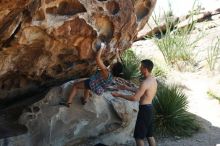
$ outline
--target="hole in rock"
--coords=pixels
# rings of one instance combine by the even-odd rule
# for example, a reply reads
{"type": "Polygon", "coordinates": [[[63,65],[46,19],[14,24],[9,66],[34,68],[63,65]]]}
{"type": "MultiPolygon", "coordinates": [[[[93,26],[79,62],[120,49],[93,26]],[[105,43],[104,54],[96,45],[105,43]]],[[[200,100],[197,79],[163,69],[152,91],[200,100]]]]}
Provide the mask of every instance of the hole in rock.
{"type": "Polygon", "coordinates": [[[99,34],[99,39],[102,41],[109,42],[111,39],[113,35],[114,28],[112,22],[106,17],[100,16],[96,16],[95,19],[96,25],[98,29],[100,36],[99,34]]]}
{"type": "Polygon", "coordinates": [[[101,11],[105,10],[101,7],[98,7],[99,12],[100,11],[101,11]]]}
{"type": "Polygon", "coordinates": [[[62,65],[55,65],[57,66],[53,66],[52,69],[56,74],[58,74],[62,72],[63,70],[61,66],[62,65]]]}
{"type": "Polygon", "coordinates": [[[33,107],[33,112],[36,113],[38,113],[40,110],[40,108],[36,106],[33,107]]]}
{"type": "Polygon", "coordinates": [[[76,0],[69,1],[71,0],[67,1],[62,1],[59,5],[58,7],[51,7],[46,9],[46,12],[51,14],[66,15],[74,15],[78,13],[86,12],[86,10],[84,6],[79,2],[76,0]]]}
{"type": "Polygon", "coordinates": [[[137,4],[135,7],[135,13],[137,17],[137,21],[139,21],[144,18],[144,17],[148,15],[150,6],[151,6],[151,2],[150,1],[145,5],[142,3],[137,4]]]}
{"type": "Polygon", "coordinates": [[[112,14],[114,15],[118,13],[120,9],[119,4],[117,2],[113,1],[110,1],[112,2],[108,2],[106,6],[107,10],[112,14]]]}

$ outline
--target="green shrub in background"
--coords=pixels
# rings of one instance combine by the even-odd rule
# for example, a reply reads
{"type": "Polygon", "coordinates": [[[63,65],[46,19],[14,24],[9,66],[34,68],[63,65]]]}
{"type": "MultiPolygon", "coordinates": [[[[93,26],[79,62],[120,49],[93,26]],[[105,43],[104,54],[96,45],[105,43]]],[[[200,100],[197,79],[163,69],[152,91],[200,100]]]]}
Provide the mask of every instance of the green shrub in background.
{"type": "Polygon", "coordinates": [[[214,91],[213,92],[210,88],[207,92],[207,95],[213,98],[218,100],[220,103],[220,95],[214,91]]]}
{"type": "Polygon", "coordinates": [[[155,39],[156,41],[156,43],[159,49],[162,53],[167,64],[172,65],[176,64],[179,61],[190,61],[193,59],[191,58],[192,54],[190,48],[191,48],[191,44],[189,44],[189,37],[185,34],[183,33],[187,33],[184,31],[178,31],[172,34],[166,34],[163,38],[159,39],[155,39]]]}
{"type": "Polygon", "coordinates": [[[157,134],[163,136],[173,135],[174,136],[190,136],[194,133],[198,131],[200,127],[195,118],[193,115],[187,112],[187,105],[188,107],[187,97],[180,88],[179,89],[177,85],[170,85],[170,86],[159,84],[158,89],[156,97],[153,101],[153,103],[155,110],[155,129],[157,134]]]}
{"type": "Polygon", "coordinates": [[[217,38],[217,41],[214,43],[212,43],[212,46],[208,47],[207,51],[208,49],[207,60],[206,58],[210,71],[212,71],[215,67],[215,65],[217,61],[220,56],[220,38],[217,38]]]}
{"type": "Polygon", "coordinates": [[[156,63],[154,63],[154,67],[152,71],[153,76],[157,77],[158,78],[166,78],[167,74],[167,70],[165,69],[160,65],[156,63]]]}
{"type": "MultiPolygon", "coordinates": [[[[173,66],[177,66],[179,70],[180,69],[183,68],[177,63],[185,62],[189,62],[189,64],[190,64],[194,63],[194,59],[193,55],[192,50],[195,46],[196,42],[197,42],[202,38],[203,34],[201,33],[196,36],[194,40],[190,38],[189,34],[195,27],[195,23],[197,23],[193,20],[193,16],[198,13],[197,9],[192,11],[189,15],[188,19],[190,24],[182,28],[177,28],[176,25],[177,24],[181,22],[172,16],[169,15],[173,13],[172,12],[171,8],[169,13],[169,14],[168,14],[164,13],[165,24],[166,30],[165,32],[161,30],[160,31],[159,37],[154,37],[155,42],[163,55],[164,58],[167,64],[173,66]]],[[[157,27],[160,28],[159,22],[159,18],[154,18],[155,23],[159,26],[157,27]]],[[[195,6],[195,1],[194,4],[195,6]]],[[[193,8],[195,7],[194,5],[193,8]]]]}
{"type": "Polygon", "coordinates": [[[140,68],[140,60],[134,52],[130,49],[129,49],[124,52],[123,53],[121,57],[122,62],[123,66],[123,78],[128,80],[132,80],[130,79],[138,77],[140,76],[139,66],[140,68]]]}
{"type": "Polygon", "coordinates": [[[166,31],[165,33],[161,32],[161,38],[156,38],[155,36],[155,41],[165,60],[167,64],[172,65],[178,65],[179,60],[180,61],[189,62],[193,62],[193,55],[192,50],[195,46],[196,42],[201,39],[201,36],[199,34],[193,42],[192,40],[188,34],[194,27],[194,23],[193,23],[186,27],[185,28],[177,29],[174,31],[172,31],[173,20],[170,20],[170,18],[166,18],[166,31]]]}

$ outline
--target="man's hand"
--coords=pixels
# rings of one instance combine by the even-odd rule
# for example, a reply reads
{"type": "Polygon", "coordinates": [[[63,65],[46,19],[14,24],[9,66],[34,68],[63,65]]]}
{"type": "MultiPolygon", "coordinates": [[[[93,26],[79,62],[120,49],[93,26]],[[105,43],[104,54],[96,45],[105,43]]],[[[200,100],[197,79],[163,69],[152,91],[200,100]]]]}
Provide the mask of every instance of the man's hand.
{"type": "Polygon", "coordinates": [[[101,43],[101,48],[99,49],[105,49],[106,48],[106,44],[105,43],[101,43]]]}
{"type": "Polygon", "coordinates": [[[105,48],[106,50],[106,44],[105,43],[101,43],[101,45],[97,53],[97,57],[101,57],[102,52],[105,48]]]}
{"type": "Polygon", "coordinates": [[[128,87],[124,85],[120,85],[116,87],[120,90],[128,90],[128,87]]]}
{"type": "Polygon", "coordinates": [[[114,92],[110,94],[112,94],[112,96],[116,97],[120,97],[122,95],[116,92],[114,92]]]}
{"type": "Polygon", "coordinates": [[[105,43],[101,43],[101,45],[97,53],[97,57],[100,58],[103,50],[106,49],[106,44],[105,43]]]}
{"type": "Polygon", "coordinates": [[[129,87],[129,86],[124,85],[120,85],[116,87],[120,90],[125,90],[133,92],[136,92],[137,89],[129,87]]]}
{"type": "Polygon", "coordinates": [[[101,76],[105,79],[107,79],[109,75],[109,72],[107,68],[103,62],[102,57],[101,59],[101,55],[103,51],[104,48],[105,50],[106,46],[104,43],[101,43],[101,46],[98,52],[97,51],[96,59],[96,63],[98,67],[99,67],[101,71],[99,72],[101,72],[101,76]]]}

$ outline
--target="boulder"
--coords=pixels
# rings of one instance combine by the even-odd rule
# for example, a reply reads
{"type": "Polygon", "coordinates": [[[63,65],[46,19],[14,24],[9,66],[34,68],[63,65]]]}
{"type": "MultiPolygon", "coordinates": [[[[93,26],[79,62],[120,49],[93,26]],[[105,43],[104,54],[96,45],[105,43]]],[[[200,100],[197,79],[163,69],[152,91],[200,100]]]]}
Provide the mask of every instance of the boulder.
{"type": "MultiPolygon", "coordinates": [[[[19,118],[19,124],[25,125],[29,131],[22,135],[8,138],[0,139],[0,145],[4,145],[7,141],[8,146],[46,146],[50,145],[55,146],[60,146],[67,145],[65,146],[94,145],[100,143],[108,145],[125,144],[133,142],[133,131],[137,113],[138,107],[138,102],[131,102],[120,98],[116,98],[111,95],[111,91],[105,92],[102,96],[98,96],[94,94],[92,96],[87,104],[83,106],[80,102],[80,97],[82,96],[82,92],[79,93],[74,100],[70,108],[57,104],[62,100],[68,96],[73,82],[68,82],[68,83],[52,88],[48,93],[43,99],[24,109],[22,114],[19,118]]],[[[129,91],[123,91],[124,93],[129,94],[129,91]]]]}
{"type": "Polygon", "coordinates": [[[102,56],[104,61],[112,62],[116,57],[116,52],[122,53],[124,50],[128,49],[136,38],[138,31],[142,29],[152,12],[157,0],[18,0],[1,0],[0,3],[0,134],[1,144],[6,145],[14,142],[14,145],[32,145],[28,143],[38,142],[43,144],[48,143],[54,144],[56,140],[64,143],[74,141],[83,137],[89,137],[93,134],[96,136],[104,132],[108,133],[108,126],[111,129],[117,129],[119,124],[127,125],[126,120],[130,119],[130,114],[122,114],[129,109],[122,103],[107,102],[104,97],[96,98],[92,102],[85,106],[91,106],[85,109],[78,103],[73,105],[72,110],[61,107],[53,106],[50,103],[60,99],[54,95],[64,87],[57,87],[50,90],[53,86],[59,86],[71,80],[90,76],[96,70],[95,55],[100,46],[101,42],[106,42],[107,48],[102,56]],[[110,110],[124,106],[117,112],[112,113],[118,113],[118,121],[122,120],[120,124],[111,121],[110,110]],[[87,132],[79,132],[91,124],[87,132]],[[59,125],[65,129],[57,133],[59,125]],[[100,108],[99,102],[107,106],[100,108]],[[99,128],[95,134],[92,132],[99,128]],[[97,119],[97,115],[103,118],[97,119]],[[22,119],[19,123],[17,119],[22,119]],[[7,137],[15,136],[11,139],[7,137]],[[104,111],[96,111],[101,109],[104,111]],[[43,103],[48,101],[49,103],[43,103]]]}

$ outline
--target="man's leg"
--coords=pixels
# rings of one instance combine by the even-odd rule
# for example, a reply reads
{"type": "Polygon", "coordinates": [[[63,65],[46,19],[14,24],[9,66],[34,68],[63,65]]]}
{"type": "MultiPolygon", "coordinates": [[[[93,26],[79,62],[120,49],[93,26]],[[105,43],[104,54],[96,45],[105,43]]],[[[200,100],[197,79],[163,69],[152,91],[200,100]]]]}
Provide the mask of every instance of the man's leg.
{"type": "Polygon", "coordinates": [[[136,146],[144,146],[144,140],[142,139],[135,139],[136,143],[136,146]]]}
{"type": "Polygon", "coordinates": [[[80,82],[73,84],[73,87],[71,92],[68,98],[67,103],[68,105],[72,104],[72,101],[76,94],[78,89],[82,89],[85,88],[84,81],[80,81],[80,82]]]}
{"type": "Polygon", "coordinates": [[[90,90],[86,88],[84,90],[84,95],[85,96],[81,97],[81,102],[83,105],[87,103],[90,95],[90,90]]]}
{"type": "Polygon", "coordinates": [[[156,146],[156,142],[154,138],[155,137],[147,137],[147,138],[149,145],[150,146],[156,146]]]}
{"type": "Polygon", "coordinates": [[[144,120],[144,116],[145,110],[141,107],[143,106],[139,106],[139,109],[136,122],[135,127],[134,133],[134,137],[136,142],[136,146],[144,146],[144,138],[146,137],[147,131],[146,124],[144,120]]]}

